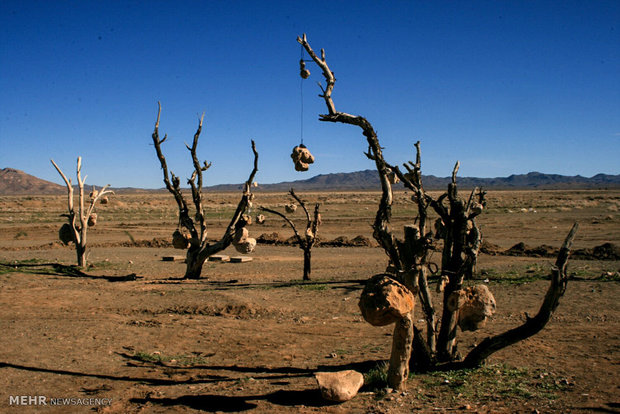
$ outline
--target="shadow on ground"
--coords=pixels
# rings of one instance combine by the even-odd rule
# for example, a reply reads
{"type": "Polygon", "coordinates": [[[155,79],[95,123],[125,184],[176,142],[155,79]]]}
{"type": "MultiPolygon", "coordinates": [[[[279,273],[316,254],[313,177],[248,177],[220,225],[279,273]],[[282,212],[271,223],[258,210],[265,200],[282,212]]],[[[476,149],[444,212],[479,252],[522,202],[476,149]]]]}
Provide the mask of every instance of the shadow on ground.
{"type": "Polygon", "coordinates": [[[133,273],[123,276],[104,276],[90,275],[82,271],[78,266],[72,265],[66,265],[55,263],[0,263],[0,272],[3,273],[21,271],[25,273],[41,275],[56,276],[75,277],[92,279],[105,280],[112,282],[118,282],[133,281],[143,278],[133,273]]]}

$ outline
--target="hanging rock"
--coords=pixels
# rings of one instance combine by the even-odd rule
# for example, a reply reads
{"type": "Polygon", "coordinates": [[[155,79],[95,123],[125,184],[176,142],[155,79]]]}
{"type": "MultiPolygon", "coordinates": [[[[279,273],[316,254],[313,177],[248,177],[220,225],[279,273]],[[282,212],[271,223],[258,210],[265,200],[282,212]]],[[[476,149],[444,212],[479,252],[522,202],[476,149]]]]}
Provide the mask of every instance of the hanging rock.
{"type": "Polygon", "coordinates": [[[300,76],[304,79],[308,79],[308,78],[310,75],[310,71],[306,68],[305,63],[305,62],[302,58],[300,61],[300,76]]]}
{"type": "Polygon", "coordinates": [[[256,220],[257,224],[261,225],[265,223],[265,216],[261,214],[257,214],[259,215],[256,215],[256,220]]]}
{"type": "Polygon", "coordinates": [[[64,244],[67,245],[72,242],[74,242],[73,233],[71,227],[68,223],[64,223],[59,230],[59,237],[60,241],[64,244]]]}
{"type": "Polygon", "coordinates": [[[458,309],[458,324],[462,331],[474,331],[483,327],[488,319],[496,312],[496,303],[494,297],[486,285],[477,285],[475,286],[466,288],[452,293],[448,300],[448,309],[453,311],[458,309]]]}
{"type": "Polygon", "coordinates": [[[235,248],[239,253],[246,254],[251,253],[255,250],[256,244],[257,242],[255,238],[252,238],[248,237],[242,242],[237,243],[233,243],[233,244],[235,248]]]}
{"type": "Polygon", "coordinates": [[[189,239],[178,230],[176,230],[173,234],[173,238],[172,243],[174,248],[179,249],[187,249],[189,245],[189,239]]]}
{"type": "Polygon", "coordinates": [[[87,224],[90,227],[95,226],[97,222],[97,214],[95,213],[91,213],[88,219],[87,224]]]}
{"type": "Polygon", "coordinates": [[[295,165],[295,169],[298,171],[307,171],[309,168],[309,164],[314,163],[314,156],[310,152],[305,145],[301,144],[298,146],[294,147],[291,156],[295,165]]]}
{"type": "Polygon", "coordinates": [[[297,207],[297,205],[295,204],[286,204],[285,207],[285,211],[290,214],[294,213],[296,211],[297,207]]]}
{"type": "Polygon", "coordinates": [[[355,397],[365,381],[362,374],[353,370],[345,370],[347,371],[333,372],[316,372],[314,375],[317,382],[323,398],[328,401],[341,402],[347,401],[355,397]]]}
{"type": "Polygon", "coordinates": [[[100,203],[103,205],[108,204],[109,200],[107,196],[106,198],[105,196],[100,199],[100,203]]]}
{"type": "Polygon", "coordinates": [[[99,191],[94,189],[89,193],[89,197],[92,199],[97,197],[99,193],[99,191]]]}
{"type": "Polygon", "coordinates": [[[383,326],[395,322],[406,315],[414,309],[414,296],[405,286],[391,277],[387,274],[378,274],[369,279],[361,295],[358,305],[365,320],[373,326],[383,326]]]}
{"type": "MultiPolygon", "coordinates": [[[[243,214],[241,217],[240,222],[243,222],[240,224],[247,225],[251,225],[252,223],[252,217],[248,214],[243,214]]],[[[251,207],[251,203],[248,203],[248,206],[251,207]]]]}
{"type": "Polygon", "coordinates": [[[233,239],[233,244],[240,243],[244,242],[248,237],[249,236],[249,232],[247,228],[243,227],[240,227],[236,229],[233,239]]]}

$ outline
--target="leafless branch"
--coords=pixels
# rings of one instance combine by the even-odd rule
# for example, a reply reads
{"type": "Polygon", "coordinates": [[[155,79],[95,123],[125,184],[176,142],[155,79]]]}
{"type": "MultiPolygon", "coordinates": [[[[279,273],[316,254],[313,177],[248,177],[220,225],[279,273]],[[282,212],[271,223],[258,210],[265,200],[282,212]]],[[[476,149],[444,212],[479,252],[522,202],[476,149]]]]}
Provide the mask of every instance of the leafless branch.
{"type": "Polygon", "coordinates": [[[575,223],[567,235],[561,248],[552,271],[550,286],[547,291],[540,309],[536,316],[527,319],[522,325],[495,336],[486,338],[468,354],[464,361],[458,365],[465,367],[474,367],[478,366],[489,356],[497,351],[534,335],[543,329],[546,325],[559,304],[559,301],[566,291],[568,280],[568,276],[566,269],[571,247],[578,228],[577,222],[575,223]]]}

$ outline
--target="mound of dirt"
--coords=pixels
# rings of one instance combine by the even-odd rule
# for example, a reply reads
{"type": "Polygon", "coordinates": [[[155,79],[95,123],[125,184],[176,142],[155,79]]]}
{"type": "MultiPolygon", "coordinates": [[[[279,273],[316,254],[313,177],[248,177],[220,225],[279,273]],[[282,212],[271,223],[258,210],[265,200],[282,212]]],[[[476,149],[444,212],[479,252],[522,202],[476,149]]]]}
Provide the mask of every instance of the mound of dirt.
{"type": "Polygon", "coordinates": [[[557,255],[558,249],[552,246],[546,245],[541,245],[533,248],[529,247],[522,242],[519,242],[501,254],[512,256],[540,257],[552,257],[557,255]]]}
{"type": "Polygon", "coordinates": [[[572,255],[573,257],[588,260],[620,260],[620,247],[613,243],[608,242],[590,249],[579,249],[575,251],[572,255]]]}
{"type": "Polygon", "coordinates": [[[346,236],[339,236],[334,239],[330,241],[326,241],[322,243],[323,246],[336,247],[351,246],[351,242],[349,240],[346,236]]]}
{"type": "Polygon", "coordinates": [[[368,247],[376,247],[378,244],[373,240],[367,237],[362,235],[359,235],[351,239],[351,243],[353,246],[368,247]]]}
{"type": "MultiPolygon", "coordinates": [[[[574,250],[570,256],[584,260],[620,260],[620,247],[613,243],[608,242],[593,248],[586,248],[574,250]]],[[[559,254],[559,249],[549,245],[542,245],[531,248],[521,242],[516,244],[509,249],[502,252],[500,254],[511,256],[538,257],[555,257],[559,254]]]]}
{"type": "Polygon", "coordinates": [[[480,252],[485,254],[494,255],[501,254],[504,250],[499,246],[495,244],[489,242],[485,240],[483,240],[480,248],[480,252]]]}
{"type": "Polygon", "coordinates": [[[262,234],[258,237],[256,239],[258,244],[276,244],[274,245],[282,244],[283,242],[278,232],[273,232],[271,233],[264,233],[262,234]]]}
{"type": "Polygon", "coordinates": [[[503,254],[513,256],[520,256],[525,255],[525,253],[527,249],[526,245],[522,242],[519,242],[504,252],[503,254]]]}

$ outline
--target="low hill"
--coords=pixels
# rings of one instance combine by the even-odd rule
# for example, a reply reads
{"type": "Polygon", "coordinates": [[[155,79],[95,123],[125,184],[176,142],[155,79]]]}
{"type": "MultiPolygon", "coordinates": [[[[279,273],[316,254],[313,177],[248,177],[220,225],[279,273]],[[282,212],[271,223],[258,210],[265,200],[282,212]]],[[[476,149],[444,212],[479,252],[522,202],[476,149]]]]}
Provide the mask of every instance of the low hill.
{"type": "Polygon", "coordinates": [[[0,171],[0,195],[14,195],[37,194],[61,194],[66,191],[64,186],[44,180],[43,180],[19,170],[11,168],[5,168],[0,171]]]}

